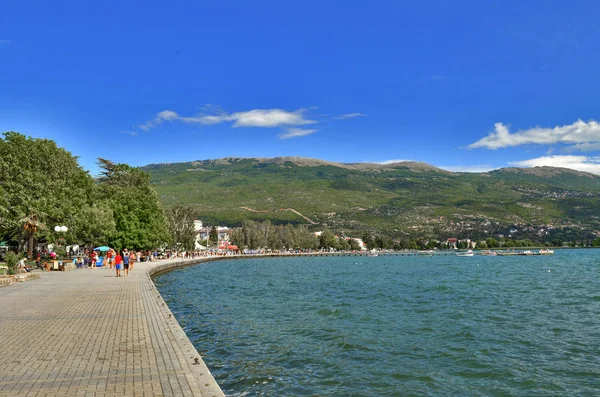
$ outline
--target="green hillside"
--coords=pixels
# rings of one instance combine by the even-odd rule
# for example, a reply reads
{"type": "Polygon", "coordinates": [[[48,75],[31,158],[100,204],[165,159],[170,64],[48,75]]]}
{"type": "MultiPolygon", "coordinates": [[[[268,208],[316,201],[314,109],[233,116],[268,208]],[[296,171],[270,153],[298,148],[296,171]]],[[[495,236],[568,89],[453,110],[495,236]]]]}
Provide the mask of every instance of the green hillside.
{"type": "Polygon", "coordinates": [[[272,159],[228,158],[182,163],[148,165],[142,168],[150,175],[164,204],[168,206],[180,203],[194,206],[205,223],[237,226],[245,219],[270,220],[275,223],[314,223],[316,228],[328,227],[348,233],[361,233],[366,230],[383,232],[392,236],[443,237],[449,236],[484,237],[501,234],[547,235],[566,228],[588,234],[600,229],[600,176],[566,169],[547,167],[527,169],[508,168],[485,173],[453,173],[421,163],[405,162],[386,165],[366,164],[340,164],[304,158],[278,158],[272,159]]]}

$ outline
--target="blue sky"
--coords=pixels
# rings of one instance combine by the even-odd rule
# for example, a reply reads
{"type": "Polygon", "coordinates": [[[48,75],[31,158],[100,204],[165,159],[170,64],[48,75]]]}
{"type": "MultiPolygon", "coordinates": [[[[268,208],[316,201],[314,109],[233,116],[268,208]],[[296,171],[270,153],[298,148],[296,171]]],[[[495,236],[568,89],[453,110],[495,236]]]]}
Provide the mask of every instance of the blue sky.
{"type": "Polygon", "coordinates": [[[77,156],[84,167],[95,173],[97,156],[137,165],[228,157],[302,156],[341,162],[421,161],[452,170],[484,170],[509,166],[555,165],[600,173],[600,134],[598,96],[600,85],[600,31],[597,20],[600,3],[592,1],[259,1],[141,1],[7,1],[2,2],[0,17],[0,131],[15,130],[31,136],[51,138],[77,156]]]}

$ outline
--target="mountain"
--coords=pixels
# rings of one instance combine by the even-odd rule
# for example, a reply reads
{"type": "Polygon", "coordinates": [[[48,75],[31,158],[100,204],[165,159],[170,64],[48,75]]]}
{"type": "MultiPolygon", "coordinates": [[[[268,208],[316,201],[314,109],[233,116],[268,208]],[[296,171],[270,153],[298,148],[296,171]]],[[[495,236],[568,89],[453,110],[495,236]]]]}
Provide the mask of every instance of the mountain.
{"type": "Polygon", "coordinates": [[[275,158],[228,158],[179,163],[149,165],[141,168],[149,173],[165,206],[184,204],[194,206],[206,224],[239,225],[244,219],[269,220],[275,223],[295,223],[314,224],[316,228],[328,227],[351,234],[361,233],[366,230],[383,232],[393,236],[447,237],[452,236],[478,238],[497,235],[509,235],[549,238],[558,231],[589,235],[600,229],[600,176],[568,169],[547,167],[527,168],[506,168],[484,173],[453,173],[424,163],[414,162],[399,162],[385,165],[364,163],[345,164],[298,157],[279,157],[275,158]]]}

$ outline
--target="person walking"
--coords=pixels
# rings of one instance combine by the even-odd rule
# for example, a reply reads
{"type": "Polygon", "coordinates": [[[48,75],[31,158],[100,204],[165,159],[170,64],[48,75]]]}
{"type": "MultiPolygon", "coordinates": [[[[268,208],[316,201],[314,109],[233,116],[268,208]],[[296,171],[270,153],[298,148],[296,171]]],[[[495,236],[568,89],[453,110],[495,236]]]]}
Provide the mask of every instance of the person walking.
{"type": "Polygon", "coordinates": [[[92,251],[91,258],[91,269],[94,269],[97,265],[98,259],[98,255],[96,251],[92,251]]]}
{"type": "Polygon", "coordinates": [[[130,256],[127,250],[128,249],[124,249],[122,253],[123,266],[124,272],[124,276],[128,276],[130,263],[130,256]]]}
{"type": "Polygon", "coordinates": [[[131,251],[130,255],[129,256],[129,270],[133,270],[134,266],[134,264],[136,261],[136,255],[135,251],[131,251]]]}
{"type": "Polygon", "coordinates": [[[114,257],[116,273],[116,277],[121,277],[121,268],[123,261],[123,259],[119,252],[117,252],[115,257],[114,257]]]}
{"type": "Polygon", "coordinates": [[[114,256],[115,258],[116,253],[113,249],[109,249],[106,255],[108,266],[109,264],[109,269],[112,269],[114,261],[114,256]]]}

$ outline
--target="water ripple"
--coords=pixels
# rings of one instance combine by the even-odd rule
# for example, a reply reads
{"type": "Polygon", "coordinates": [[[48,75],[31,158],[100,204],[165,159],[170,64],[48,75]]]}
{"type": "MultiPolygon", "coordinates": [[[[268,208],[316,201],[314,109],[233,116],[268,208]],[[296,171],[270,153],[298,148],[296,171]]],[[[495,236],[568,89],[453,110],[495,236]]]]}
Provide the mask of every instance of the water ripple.
{"type": "Polygon", "coordinates": [[[234,396],[453,396],[457,395],[496,396],[600,396],[600,296],[597,291],[600,256],[599,250],[562,250],[552,257],[483,257],[479,258],[427,257],[325,258],[252,259],[209,263],[160,275],[156,280],[157,286],[192,342],[200,352],[226,394],[234,396]]]}

